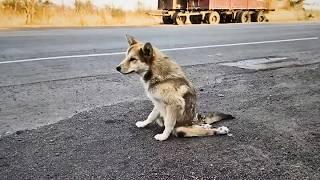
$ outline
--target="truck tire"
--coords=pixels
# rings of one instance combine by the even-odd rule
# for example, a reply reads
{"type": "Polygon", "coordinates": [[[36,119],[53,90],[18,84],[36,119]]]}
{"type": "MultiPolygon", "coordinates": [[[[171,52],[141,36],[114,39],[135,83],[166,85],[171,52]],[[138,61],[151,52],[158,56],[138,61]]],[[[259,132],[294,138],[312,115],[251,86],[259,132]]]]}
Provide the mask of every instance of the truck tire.
{"type": "Polygon", "coordinates": [[[236,13],[233,19],[232,20],[233,23],[241,23],[240,20],[240,16],[242,12],[243,11],[240,11],[236,12],[236,13]]]}
{"type": "Polygon", "coordinates": [[[171,16],[164,16],[162,17],[163,23],[164,24],[173,24],[173,20],[172,20],[171,16]]]}
{"type": "Polygon", "coordinates": [[[266,22],[266,16],[265,16],[263,11],[259,11],[259,12],[253,14],[253,21],[256,22],[266,22]]]}
{"type": "Polygon", "coordinates": [[[206,17],[206,22],[209,24],[218,24],[220,21],[220,16],[218,12],[214,11],[212,12],[207,14],[206,17]]]}
{"type": "Polygon", "coordinates": [[[173,16],[173,18],[174,24],[179,25],[184,25],[186,23],[187,17],[186,16],[182,16],[178,13],[175,13],[173,16]]]}
{"type": "Polygon", "coordinates": [[[242,11],[238,13],[237,14],[236,21],[239,23],[247,23],[251,22],[251,16],[249,12],[247,11],[242,11]]]}

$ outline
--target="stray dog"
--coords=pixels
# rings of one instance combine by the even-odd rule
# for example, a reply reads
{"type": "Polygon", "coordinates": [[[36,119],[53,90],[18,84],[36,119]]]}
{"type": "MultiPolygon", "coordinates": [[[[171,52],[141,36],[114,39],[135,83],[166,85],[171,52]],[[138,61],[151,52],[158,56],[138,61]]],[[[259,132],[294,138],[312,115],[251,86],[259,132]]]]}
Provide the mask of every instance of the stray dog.
{"type": "Polygon", "coordinates": [[[155,139],[161,141],[165,140],[169,137],[171,133],[179,137],[184,137],[205,136],[227,134],[230,130],[226,127],[212,128],[211,124],[218,121],[226,119],[231,119],[235,118],[231,115],[220,113],[211,113],[206,116],[202,116],[196,112],[196,92],[192,84],[187,78],[180,66],[163,53],[149,43],[141,43],[132,36],[126,35],[130,47],[127,50],[125,58],[115,69],[123,74],[135,73],[139,75],[144,86],[147,95],[154,104],[154,108],[146,120],[136,122],[137,127],[142,128],[155,121],[162,127],[164,126],[164,132],[154,136],[155,139]]]}

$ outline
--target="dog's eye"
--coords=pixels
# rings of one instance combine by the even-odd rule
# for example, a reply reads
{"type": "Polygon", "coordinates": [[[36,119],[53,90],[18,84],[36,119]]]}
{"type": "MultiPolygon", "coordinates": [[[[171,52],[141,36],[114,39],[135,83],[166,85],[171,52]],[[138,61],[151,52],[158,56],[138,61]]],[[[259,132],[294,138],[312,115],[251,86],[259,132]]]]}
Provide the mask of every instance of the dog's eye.
{"type": "Polygon", "coordinates": [[[135,61],[137,59],[134,58],[130,58],[129,61],[135,61]]]}

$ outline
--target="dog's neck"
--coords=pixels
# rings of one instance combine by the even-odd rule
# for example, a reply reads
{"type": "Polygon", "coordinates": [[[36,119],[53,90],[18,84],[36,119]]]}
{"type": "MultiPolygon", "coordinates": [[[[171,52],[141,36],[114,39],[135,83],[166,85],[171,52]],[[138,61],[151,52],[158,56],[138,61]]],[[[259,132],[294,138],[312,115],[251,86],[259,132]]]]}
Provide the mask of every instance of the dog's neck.
{"type": "Polygon", "coordinates": [[[144,82],[148,82],[149,81],[153,78],[153,74],[151,70],[146,71],[145,73],[143,73],[142,77],[144,81],[144,82]]]}
{"type": "Polygon", "coordinates": [[[179,65],[172,61],[171,59],[161,52],[156,52],[153,61],[148,70],[140,74],[144,83],[148,84],[149,88],[163,81],[165,81],[169,79],[186,78],[179,65]]]}

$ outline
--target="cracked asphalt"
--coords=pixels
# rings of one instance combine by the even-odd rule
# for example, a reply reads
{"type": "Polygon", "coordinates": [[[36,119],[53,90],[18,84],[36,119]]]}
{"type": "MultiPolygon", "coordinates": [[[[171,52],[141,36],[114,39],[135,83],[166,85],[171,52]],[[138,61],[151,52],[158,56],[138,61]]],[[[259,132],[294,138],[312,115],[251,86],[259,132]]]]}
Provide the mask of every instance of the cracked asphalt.
{"type": "MultiPolygon", "coordinates": [[[[114,68],[124,56],[90,57],[4,64],[0,64],[0,179],[178,179],[320,179],[320,46],[319,39],[314,40],[185,50],[167,52],[181,65],[197,89],[198,99],[198,110],[203,113],[214,111],[222,111],[234,115],[237,119],[219,122],[215,126],[227,126],[231,131],[230,136],[218,136],[195,138],[181,138],[171,137],[166,141],[160,143],[152,137],[163,130],[154,124],[140,130],[134,126],[136,121],[145,119],[152,108],[152,104],[146,97],[137,76],[133,75],[126,76],[116,73],[114,68]],[[275,57],[286,58],[281,62],[265,63],[271,67],[260,70],[226,66],[221,63],[248,60],[253,62],[257,59],[275,57]]],[[[125,51],[126,43],[123,34],[128,33],[162,48],[170,48],[287,39],[313,37],[320,37],[320,24],[288,24],[284,25],[266,24],[204,26],[160,27],[65,29],[23,30],[0,30],[0,62],[39,57],[125,51]]]]}

